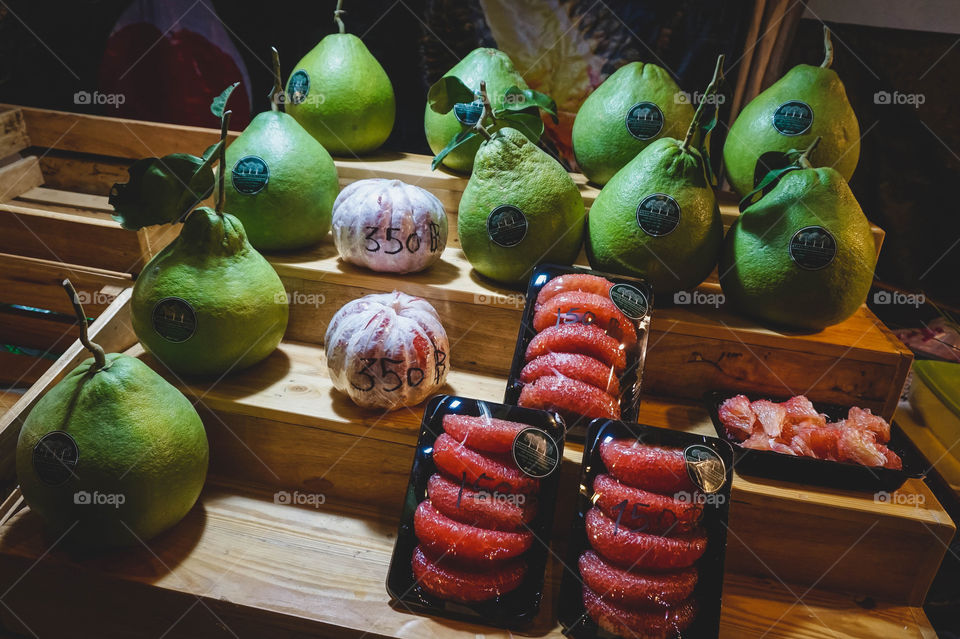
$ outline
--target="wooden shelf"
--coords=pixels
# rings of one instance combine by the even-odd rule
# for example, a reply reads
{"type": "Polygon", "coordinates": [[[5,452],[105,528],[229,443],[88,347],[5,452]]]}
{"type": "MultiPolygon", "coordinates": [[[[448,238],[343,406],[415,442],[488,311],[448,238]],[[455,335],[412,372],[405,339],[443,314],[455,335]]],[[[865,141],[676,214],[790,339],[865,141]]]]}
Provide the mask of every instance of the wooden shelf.
{"type": "MultiPolygon", "coordinates": [[[[351,636],[453,639],[506,638],[515,634],[486,627],[416,615],[390,605],[384,586],[396,528],[395,520],[362,513],[362,499],[348,512],[325,506],[315,509],[276,504],[272,494],[212,485],[204,492],[199,506],[174,530],[140,547],[87,558],[73,556],[47,538],[30,511],[22,511],[0,530],[0,586],[6,593],[0,617],[12,630],[23,629],[20,622],[39,636],[126,637],[148,628],[167,637],[225,636],[258,637],[336,637],[351,636]],[[70,614],[50,614],[50,602],[71,600],[70,614]],[[8,614],[14,609],[20,621],[8,614]]],[[[766,580],[729,575],[725,583],[721,637],[825,638],[902,637],[935,637],[921,609],[862,600],[766,580]]],[[[561,639],[561,630],[549,621],[562,567],[554,563],[549,574],[545,607],[529,635],[561,639]]]]}

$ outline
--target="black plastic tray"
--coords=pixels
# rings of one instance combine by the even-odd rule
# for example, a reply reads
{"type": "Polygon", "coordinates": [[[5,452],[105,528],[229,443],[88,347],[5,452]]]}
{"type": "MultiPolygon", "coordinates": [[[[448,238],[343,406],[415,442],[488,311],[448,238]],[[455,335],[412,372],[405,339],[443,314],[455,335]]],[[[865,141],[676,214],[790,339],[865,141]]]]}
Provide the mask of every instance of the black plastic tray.
{"type": "Polygon", "coordinates": [[[711,639],[719,636],[730,496],[732,483],[733,451],[729,443],[716,438],[678,431],[597,418],[589,425],[584,450],[577,506],[572,523],[558,606],[560,622],[565,630],[565,635],[578,639],[610,639],[615,636],[598,628],[585,611],[582,599],[582,581],[577,567],[579,557],[589,546],[585,530],[585,514],[592,506],[592,486],[595,475],[608,472],[599,454],[599,443],[609,436],[617,438],[635,438],[645,443],[682,448],[696,444],[707,446],[718,454],[726,466],[726,483],[704,506],[703,524],[708,536],[708,545],[705,553],[698,562],[699,578],[695,592],[698,610],[694,624],[682,634],[683,639],[711,639]]]}
{"type": "MultiPolygon", "coordinates": [[[[903,470],[871,467],[853,463],[825,460],[770,451],[756,450],[743,447],[736,438],[728,434],[719,417],[718,410],[723,401],[739,394],[728,392],[708,392],[705,396],[705,402],[718,436],[732,445],[735,457],[735,468],[738,473],[792,482],[859,491],[890,492],[897,490],[910,478],[919,478],[924,476],[928,467],[923,458],[896,423],[891,423],[891,438],[887,446],[901,457],[903,470]]],[[[846,418],[850,407],[813,402],[813,407],[833,421],[846,418]]],[[[781,402],[789,398],[760,396],[744,393],[752,401],[760,399],[781,402]]]]}
{"type": "MultiPolygon", "coordinates": [[[[536,268],[530,278],[525,296],[525,306],[520,326],[504,398],[504,403],[515,405],[519,399],[523,384],[519,382],[519,375],[525,364],[525,352],[530,341],[536,334],[533,325],[534,308],[537,297],[542,287],[555,277],[566,274],[579,273],[594,275],[604,278],[616,284],[629,284],[641,290],[647,299],[648,305],[646,320],[649,326],[649,319],[654,307],[654,292],[652,286],[641,279],[609,274],[582,267],[547,264],[543,264],[536,268]]],[[[620,379],[621,387],[620,405],[621,409],[621,419],[629,422],[636,419],[640,405],[643,362],[638,360],[638,354],[634,353],[628,360],[627,369],[620,379]]],[[[574,422],[567,421],[567,436],[573,441],[583,441],[588,425],[593,418],[584,417],[574,422]]],[[[643,342],[643,353],[645,357],[647,335],[638,335],[638,345],[643,342]]]]}
{"type": "Polygon", "coordinates": [[[481,415],[481,404],[488,410],[491,417],[528,424],[546,431],[557,445],[559,458],[563,462],[564,424],[560,417],[544,411],[500,404],[462,397],[443,395],[431,398],[425,408],[399,528],[386,582],[387,591],[400,608],[482,624],[508,628],[519,628],[531,623],[538,614],[541,602],[561,465],[550,475],[541,479],[538,497],[538,512],[529,526],[537,540],[524,555],[527,565],[527,572],[523,583],[515,590],[492,601],[468,605],[433,597],[418,587],[412,574],[411,559],[418,542],[414,531],[413,520],[415,509],[426,498],[428,478],[437,471],[432,458],[432,447],[437,436],[443,432],[442,417],[447,414],[481,415]]]}

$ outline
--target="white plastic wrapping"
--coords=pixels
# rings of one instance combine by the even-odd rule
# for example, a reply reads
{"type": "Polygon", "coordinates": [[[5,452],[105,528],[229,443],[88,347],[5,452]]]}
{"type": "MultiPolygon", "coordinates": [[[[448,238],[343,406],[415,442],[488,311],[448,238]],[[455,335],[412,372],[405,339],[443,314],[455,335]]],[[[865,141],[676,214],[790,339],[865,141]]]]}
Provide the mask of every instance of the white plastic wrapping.
{"type": "Polygon", "coordinates": [[[325,349],[330,378],[337,389],[349,395],[356,404],[363,407],[391,409],[418,404],[444,385],[449,367],[449,341],[435,309],[424,299],[395,291],[387,294],[373,294],[351,301],[338,310],[330,322],[325,337],[325,349]]]}

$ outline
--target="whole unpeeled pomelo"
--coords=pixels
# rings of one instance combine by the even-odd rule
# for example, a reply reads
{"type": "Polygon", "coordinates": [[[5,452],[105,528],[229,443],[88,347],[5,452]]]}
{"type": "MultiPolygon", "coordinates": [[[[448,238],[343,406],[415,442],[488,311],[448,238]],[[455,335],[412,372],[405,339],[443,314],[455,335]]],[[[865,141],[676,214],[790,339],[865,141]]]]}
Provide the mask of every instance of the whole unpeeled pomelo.
{"type": "Polygon", "coordinates": [[[258,250],[291,250],[315,244],[327,235],[331,226],[332,207],[339,190],[336,166],[326,149],[288,114],[278,111],[268,111],[258,114],[238,138],[231,143],[226,152],[225,209],[240,220],[251,244],[258,250]]]}
{"type": "Polygon", "coordinates": [[[390,135],[395,121],[395,96],[391,82],[385,71],[360,38],[349,33],[335,33],[326,36],[298,62],[287,83],[287,112],[291,115],[333,155],[351,156],[372,152],[381,146],[390,135]]]}
{"type": "Polygon", "coordinates": [[[570,265],[579,253],[584,233],[584,205],[578,188],[564,168],[518,130],[507,127],[500,129],[481,145],[476,155],[471,177],[463,193],[458,212],[458,231],[462,249],[476,271],[485,276],[511,286],[525,284],[535,265],[546,262],[570,265]]]}
{"type": "Polygon", "coordinates": [[[820,329],[847,319],[864,301],[871,286],[876,259],[876,251],[870,225],[841,174],[832,168],[806,168],[791,171],[783,176],[772,190],[745,210],[729,230],[724,241],[719,266],[720,281],[729,302],[744,313],[770,323],[798,329],[820,329]]]}
{"type": "Polygon", "coordinates": [[[27,504],[59,535],[70,531],[69,539],[87,546],[129,545],[151,538],[177,523],[193,506],[199,495],[207,473],[208,445],[204,427],[194,407],[186,397],[140,360],[121,354],[107,354],[105,367],[97,369],[92,358],[84,361],[38,401],[25,420],[18,439],[16,461],[18,481],[27,504]]]}

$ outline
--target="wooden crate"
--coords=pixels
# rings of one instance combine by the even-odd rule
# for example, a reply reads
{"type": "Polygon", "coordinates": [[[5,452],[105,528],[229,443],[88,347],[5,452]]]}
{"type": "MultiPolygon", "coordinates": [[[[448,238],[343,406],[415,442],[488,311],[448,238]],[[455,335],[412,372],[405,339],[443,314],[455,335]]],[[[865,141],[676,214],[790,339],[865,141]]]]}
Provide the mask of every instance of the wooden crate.
{"type": "MultiPolygon", "coordinates": [[[[293,299],[287,336],[280,349],[263,363],[215,384],[170,380],[196,401],[211,441],[210,482],[199,506],[179,527],[144,548],[84,559],[70,556],[43,539],[35,516],[21,509],[0,531],[0,592],[9,589],[0,618],[9,629],[59,634],[68,629],[79,636],[128,636],[141,627],[173,627],[168,636],[218,636],[239,625],[242,636],[334,636],[441,637],[508,636],[491,629],[416,616],[390,607],[383,585],[421,413],[419,406],[383,416],[359,409],[330,387],[321,344],[328,319],[344,302],[366,294],[397,289],[425,297],[438,308],[453,344],[448,391],[500,401],[524,302],[516,292],[491,285],[471,272],[453,232],[442,261],[424,273],[399,276],[377,274],[340,263],[330,243],[298,254],[268,256],[293,299]],[[328,503],[318,512],[274,504],[271,495],[280,490],[324,493],[328,503]],[[121,611],[105,608],[115,595],[131,603],[121,611]],[[48,615],[50,600],[69,615],[48,615]],[[109,614],[111,629],[100,627],[109,614]]],[[[919,606],[956,528],[921,480],[908,482],[900,492],[919,507],[875,502],[871,496],[735,478],[722,636],[816,637],[933,636],[919,606]],[[878,603],[866,612],[852,602],[866,596],[878,603]],[[801,604],[795,598],[815,585],[801,604]]],[[[658,426],[710,433],[709,419],[697,400],[704,390],[724,388],[782,394],[802,391],[815,400],[866,405],[890,417],[911,356],[864,306],[849,321],[810,336],[772,331],[717,309],[658,307],[654,312],[641,421],[658,426]]],[[[134,158],[203,149],[217,138],[212,130],[24,108],[19,113],[44,176],[44,185],[27,190],[5,205],[65,215],[74,224],[97,226],[98,233],[121,232],[110,217],[105,194],[134,158]]],[[[342,184],[368,177],[393,177],[427,188],[442,200],[456,229],[456,208],[467,179],[443,171],[429,172],[429,158],[404,153],[336,162],[342,184]]],[[[76,342],[0,422],[0,487],[13,481],[12,455],[20,423],[35,400],[83,357],[76,342]]],[[[145,357],[129,327],[129,289],[122,291],[94,325],[98,340],[108,349],[145,357]]],[[[555,561],[549,569],[545,609],[532,635],[560,637],[551,608],[562,569],[555,561]]],[[[574,494],[582,448],[573,444],[564,456],[564,492],[574,494]]],[[[560,500],[555,551],[562,556],[572,500],[560,500]]],[[[732,199],[722,200],[725,227],[737,218],[732,199]]],[[[589,207],[598,191],[574,176],[589,207]]],[[[884,232],[873,229],[878,252],[884,232]]],[[[160,237],[147,248],[152,251],[170,237],[160,237]]]]}
{"type": "MultiPolygon", "coordinates": [[[[383,586],[412,457],[421,408],[403,409],[382,415],[359,409],[330,387],[319,343],[288,340],[266,362],[217,383],[184,383],[167,374],[199,407],[211,444],[210,479],[199,505],[179,526],[146,546],[89,557],[73,556],[44,536],[36,516],[22,508],[0,530],[0,589],[8,592],[0,618],[9,630],[58,635],[69,628],[73,636],[121,637],[145,626],[170,630],[169,637],[220,636],[226,627],[242,636],[305,637],[373,636],[378,637],[508,637],[508,632],[420,616],[390,606],[383,586]],[[274,503],[280,490],[322,493],[327,500],[321,509],[300,508],[274,503]],[[48,615],[52,603],[64,614],[48,615]]],[[[818,637],[933,637],[919,605],[956,528],[922,482],[910,480],[899,493],[919,507],[874,502],[872,496],[737,478],[734,484],[721,636],[818,637]],[[855,605],[866,596],[876,602],[869,611],[855,605]]],[[[10,480],[17,428],[37,398],[85,356],[76,343],[0,422],[0,477],[10,480]]],[[[561,638],[553,612],[573,499],[559,499],[544,609],[531,635],[561,638]]],[[[155,365],[143,352],[130,328],[127,289],[93,326],[94,339],[110,351],[126,351],[155,365]]],[[[710,429],[705,409],[693,403],[648,399],[640,420],[659,426],[704,433],[710,429]]],[[[503,376],[453,367],[448,390],[495,401],[503,392],[503,376]]],[[[565,453],[560,494],[575,493],[582,447],[572,443],[565,453]]]]}

